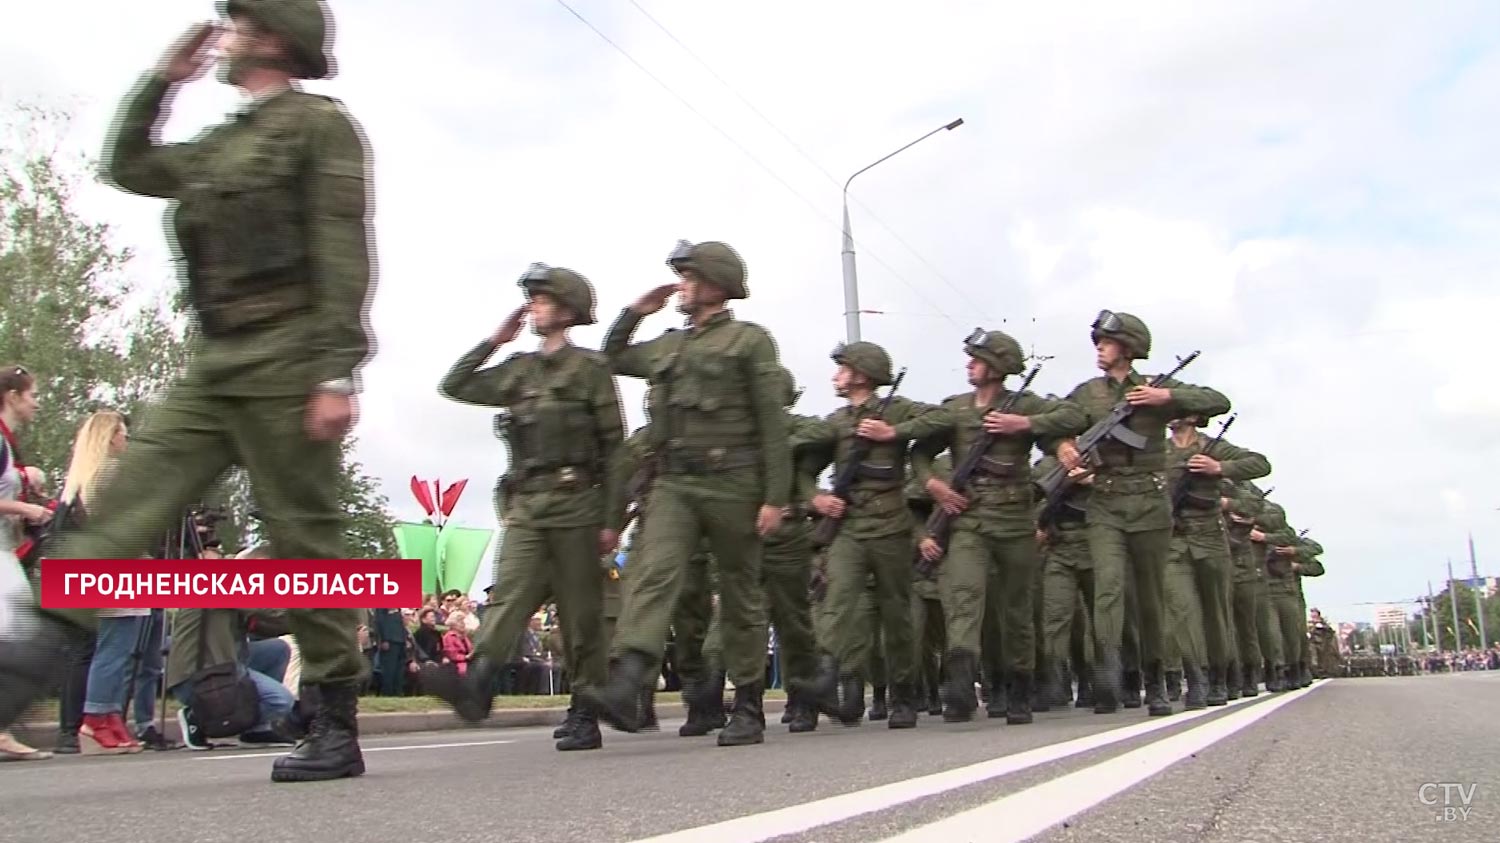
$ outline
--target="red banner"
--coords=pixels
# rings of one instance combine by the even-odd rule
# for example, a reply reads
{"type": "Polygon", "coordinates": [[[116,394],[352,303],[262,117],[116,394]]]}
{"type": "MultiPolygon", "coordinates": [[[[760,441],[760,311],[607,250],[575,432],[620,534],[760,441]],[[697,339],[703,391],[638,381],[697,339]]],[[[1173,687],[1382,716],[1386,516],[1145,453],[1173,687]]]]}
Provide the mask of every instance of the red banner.
{"type": "Polygon", "coordinates": [[[422,604],[422,560],[259,560],[255,559],[173,560],[95,560],[45,559],[40,562],[41,606],[45,609],[203,608],[221,609],[380,608],[416,608],[422,604]]]}

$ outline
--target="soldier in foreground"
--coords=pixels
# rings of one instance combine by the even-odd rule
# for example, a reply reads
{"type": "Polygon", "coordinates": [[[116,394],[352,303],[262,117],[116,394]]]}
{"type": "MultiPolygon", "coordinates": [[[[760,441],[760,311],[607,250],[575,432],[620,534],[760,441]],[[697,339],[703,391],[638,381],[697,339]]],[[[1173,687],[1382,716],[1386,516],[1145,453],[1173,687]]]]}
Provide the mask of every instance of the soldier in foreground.
{"type": "MultiPolygon", "coordinates": [[[[1037,634],[1045,640],[1050,674],[1043,678],[1044,690],[1054,705],[1065,705],[1072,696],[1068,678],[1063,669],[1066,665],[1079,683],[1079,700],[1084,700],[1090,681],[1090,660],[1083,657],[1083,642],[1075,649],[1073,642],[1081,638],[1080,629],[1087,630],[1093,613],[1095,588],[1094,569],[1088,541],[1086,515],[1093,477],[1087,468],[1073,468],[1074,483],[1066,492],[1055,516],[1045,528],[1038,530],[1036,539],[1042,548],[1043,568],[1043,623],[1037,634]]],[[[1056,456],[1046,456],[1034,466],[1033,477],[1043,477],[1057,465],[1056,456]]]]}
{"type": "Polygon", "coordinates": [[[735,320],[725,303],[748,297],[743,260],[727,245],[713,241],[695,245],[682,241],[666,261],[681,279],[648,292],[621,314],[606,337],[605,351],[616,373],[650,380],[652,397],[651,436],[659,469],[651,494],[640,558],[626,578],[627,599],[611,654],[614,660],[606,688],[585,692],[585,698],[611,726],[632,733],[640,727],[638,691],[663,648],[687,564],[704,536],[709,540],[719,576],[726,671],[736,690],[732,718],[717,738],[721,747],[764,742],[763,708],[766,611],[761,583],[762,539],[779,528],[792,484],[781,371],[771,334],[756,324],[735,320]],[[675,291],[692,327],[632,345],[630,338],[642,318],[661,309],[675,291]]]}
{"type": "MultiPolygon", "coordinates": [[[[1219,415],[1232,409],[1228,399],[1213,389],[1170,380],[1156,387],[1134,369],[1134,361],[1148,358],[1152,338],[1146,324],[1134,315],[1102,311],[1091,327],[1091,338],[1097,350],[1097,366],[1106,374],[1078,385],[1067,398],[1084,409],[1091,426],[1105,417],[1117,402],[1125,400],[1135,408],[1123,425],[1144,440],[1139,450],[1113,437],[1103,440],[1088,461],[1095,474],[1087,512],[1090,551],[1095,567],[1095,627],[1097,668],[1093,687],[1096,713],[1114,712],[1120,697],[1127,577],[1134,583],[1139,615],[1139,636],[1148,712],[1152,716],[1169,715],[1172,709],[1165,697],[1163,670],[1164,620],[1162,579],[1170,549],[1172,518],[1166,484],[1165,433],[1168,420],[1192,414],[1219,415]]],[[[1069,469],[1081,466],[1084,457],[1070,441],[1058,447],[1057,457],[1069,469]]]]}
{"type": "MultiPolygon", "coordinates": [[[[365,317],[371,282],[366,152],[359,129],[337,101],[303,92],[292,82],[330,76],[325,11],[312,0],[233,0],[221,6],[227,21],[195,25],[126,100],[105,155],[107,178],[126,192],[175,200],[175,235],[197,332],[189,365],[141,428],[92,507],[88,525],[62,542],[55,557],[138,559],[225,470],[238,463],[248,470],[277,557],[342,559],[345,517],[339,503],[340,441],[352,424],[359,369],[371,352],[365,317]],[[208,46],[218,37],[220,79],[248,96],[240,114],[190,143],[163,145],[154,140],[177,86],[198,78],[209,65],[208,46]]],[[[294,610],[289,615],[302,654],[302,703],[312,719],[306,736],[291,753],[273,762],[272,781],[304,781],[360,775],[365,770],[357,738],[357,692],[370,670],[356,641],[356,610],[294,610]]],[[[91,610],[50,612],[31,642],[0,644],[0,730],[48,686],[67,626],[93,626],[91,610]]]]}
{"type": "Polygon", "coordinates": [[[1030,468],[1033,447],[1051,453],[1062,439],[1082,433],[1086,425],[1081,409],[1070,403],[1025,392],[1014,394],[1005,388],[1005,378],[1024,371],[1024,353],[1014,339],[1001,332],[976,332],[965,340],[968,379],[973,391],[945,398],[937,415],[938,430],[913,445],[912,469],[936,503],[954,518],[946,557],[937,537],[925,536],[920,547],[923,559],[938,568],[949,646],[944,694],[944,721],[967,722],[978,705],[973,689],[979,666],[981,629],[990,587],[998,586],[1003,607],[1001,634],[1002,658],[986,657],[985,662],[1002,666],[1004,674],[992,678],[992,701],[1004,692],[1008,724],[1030,724],[1035,664],[1033,589],[1040,562],[1035,534],[1034,496],[1030,468]],[[994,437],[976,466],[965,494],[959,494],[948,483],[931,475],[932,458],[946,449],[956,465],[966,459],[972,446],[987,433],[994,437]]]}
{"type": "MultiPolygon", "coordinates": [[[[538,605],[553,595],[568,626],[565,642],[575,695],[604,681],[603,593],[598,558],[616,548],[624,512],[616,453],[623,443],[623,414],[607,361],[600,354],[574,346],[567,337],[570,327],[594,324],[594,293],[586,278],[571,270],[534,263],[518,282],[528,299],[499,329],[460,358],[441,382],[440,391],[448,398],[470,404],[510,409],[508,437],[512,462],[506,479],[507,523],[496,562],[498,606],[486,612],[475,642],[476,660],[462,680],[452,671],[432,667],[423,678],[424,684],[470,722],[484,719],[492,708],[494,681],[538,605]],[[528,316],[542,341],[540,351],[515,354],[488,370],[479,368],[500,347],[515,340],[528,316]]],[[[556,746],[561,751],[596,749],[603,744],[594,713],[575,702],[575,724],[556,746]]]]}

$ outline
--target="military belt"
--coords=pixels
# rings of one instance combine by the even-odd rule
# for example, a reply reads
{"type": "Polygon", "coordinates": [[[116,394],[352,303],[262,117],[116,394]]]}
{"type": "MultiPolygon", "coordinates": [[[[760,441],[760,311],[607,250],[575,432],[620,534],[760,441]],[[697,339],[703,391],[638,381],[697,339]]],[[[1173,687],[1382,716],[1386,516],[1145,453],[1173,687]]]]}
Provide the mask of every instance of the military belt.
{"type": "Polygon", "coordinates": [[[1166,491],[1165,479],[1158,473],[1132,474],[1116,474],[1111,472],[1107,474],[1096,474],[1093,486],[1096,493],[1129,494],[1155,493],[1166,491]]]}
{"type": "Polygon", "coordinates": [[[662,465],[664,473],[695,475],[760,466],[761,461],[760,451],[752,448],[678,448],[669,450],[662,456],[662,465]]]}
{"type": "Polygon", "coordinates": [[[878,481],[892,481],[901,479],[900,467],[895,466],[886,466],[868,463],[861,463],[858,467],[856,474],[858,479],[878,481]]]}
{"type": "Polygon", "coordinates": [[[514,482],[513,488],[517,491],[526,493],[589,488],[597,484],[591,470],[582,466],[563,466],[555,468],[525,470],[514,482]]]}
{"type": "Polygon", "coordinates": [[[1155,472],[1165,470],[1165,456],[1161,453],[1143,453],[1138,455],[1133,449],[1123,450],[1098,451],[1098,464],[1110,473],[1126,473],[1155,472]]]}
{"type": "Polygon", "coordinates": [[[1011,481],[1022,479],[1022,472],[1017,464],[988,457],[981,457],[975,467],[974,482],[981,483],[994,480],[1011,481]]]}

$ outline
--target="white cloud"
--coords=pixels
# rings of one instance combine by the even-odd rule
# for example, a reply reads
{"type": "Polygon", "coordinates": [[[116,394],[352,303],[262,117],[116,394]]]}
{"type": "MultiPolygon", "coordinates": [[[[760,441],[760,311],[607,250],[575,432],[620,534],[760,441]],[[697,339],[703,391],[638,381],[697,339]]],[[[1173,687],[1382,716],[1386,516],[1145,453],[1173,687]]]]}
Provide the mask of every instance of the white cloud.
{"type": "MultiPolygon", "coordinates": [[[[596,345],[620,307],[667,276],[661,259],[676,238],[729,240],[748,260],[752,298],[736,310],[774,330],[784,358],[808,388],[803,411],[830,410],[828,349],[842,336],[837,187],[852,171],[957,116],[967,121],[861,176],[851,190],[861,286],[864,332],[910,369],[906,392],[933,400],[963,387],[959,338],[977,324],[1005,328],[1052,359],[1038,387],[1061,393],[1092,374],[1087,324],[1101,307],[1138,312],[1154,331],[1153,368],[1197,347],[1204,355],[1184,376],[1225,390],[1241,414],[1231,438],[1272,458],[1278,500],[1327,547],[1328,576],[1308,583],[1309,596],[1337,620],[1364,618],[1354,603],[1414,591],[1431,572],[1434,544],[1500,544],[1495,523],[1463,524],[1444,492],[1486,500],[1500,409],[1487,384],[1500,213],[1489,173],[1500,127],[1491,103],[1500,89],[1499,12],[1492,4],[1307,4],[1095,6],[1087,12],[1028,4],[927,3],[918,15],[893,4],[768,2],[745,8],[662,0],[641,3],[814,159],[815,167],[628,2],[569,2],[760,161],[755,162],[557,4],[444,3],[422,11],[384,0],[338,7],[339,78],[309,87],[342,98],[367,131],[376,156],[381,280],[373,315],[381,352],[369,369],[359,450],[400,510],[412,514],[407,477],[473,478],[458,515],[471,523],[493,523],[488,488],[505,463],[487,412],[441,400],[434,386],[453,359],[496,326],[518,299],[513,279],[533,259],[574,267],[593,279],[601,322],[576,338],[596,345]]],[[[74,102],[78,148],[96,153],[118,98],[182,27],[212,10],[201,0],[161,0],[148,4],[27,5],[10,13],[0,40],[0,95],[74,102]],[[69,32],[66,54],[42,47],[57,32],[69,32]]],[[[143,279],[167,278],[160,203],[99,188],[86,195],[90,212],[116,223],[143,279]]],[[[167,136],[184,139],[234,106],[233,92],[202,82],[178,98],[167,136]]],[[[640,422],[640,384],[620,382],[631,420],[640,422]]],[[[674,321],[663,314],[641,328],[650,337],[674,321]]]]}

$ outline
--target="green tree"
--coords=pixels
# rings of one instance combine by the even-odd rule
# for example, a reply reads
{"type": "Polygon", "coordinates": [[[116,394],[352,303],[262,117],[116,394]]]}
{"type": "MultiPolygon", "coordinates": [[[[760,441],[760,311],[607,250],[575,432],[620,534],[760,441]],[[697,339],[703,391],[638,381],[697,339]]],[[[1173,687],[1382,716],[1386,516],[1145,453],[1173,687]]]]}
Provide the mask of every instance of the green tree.
{"type": "Polygon", "coordinates": [[[36,375],[42,411],[22,439],[27,461],[47,472],[50,486],[59,492],[77,428],[89,413],[108,406],[135,415],[152,395],[164,385],[185,359],[187,322],[175,309],[169,283],[144,284],[132,279],[126,270],[133,254],[113,244],[112,228],[79,212],[77,196],[83,180],[95,178],[96,165],[89,157],[62,152],[70,119],[66,113],[28,105],[6,107],[0,115],[0,300],[0,363],[21,363],[36,375]]]}
{"type": "MultiPolygon", "coordinates": [[[[1459,631],[1463,649],[1471,649],[1479,645],[1478,624],[1475,601],[1475,589],[1456,581],[1452,586],[1456,591],[1459,616],[1459,631]]],[[[1442,649],[1451,652],[1455,645],[1453,610],[1453,600],[1447,588],[1434,597],[1432,610],[1438,626],[1442,649]]],[[[1484,613],[1486,646],[1492,646],[1500,641],[1500,594],[1483,600],[1482,605],[1484,613]]]]}

